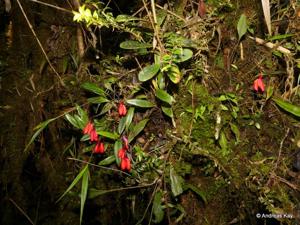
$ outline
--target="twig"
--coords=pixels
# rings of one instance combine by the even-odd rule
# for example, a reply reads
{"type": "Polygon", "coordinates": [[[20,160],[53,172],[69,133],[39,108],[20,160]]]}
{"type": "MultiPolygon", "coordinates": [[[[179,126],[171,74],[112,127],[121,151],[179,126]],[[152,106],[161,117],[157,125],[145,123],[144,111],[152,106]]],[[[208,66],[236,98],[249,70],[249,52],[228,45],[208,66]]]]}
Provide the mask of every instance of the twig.
{"type": "Polygon", "coordinates": [[[284,54],[291,54],[290,50],[287,49],[281,46],[277,46],[274,44],[270,42],[266,42],[265,40],[255,37],[247,36],[252,40],[253,40],[257,43],[265,46],[269,48],[274,50],[278,50],[280,52],[284,54]]]}
{"type": "Polygon", "coordinates": [[[16,202],[10,198],[9,197],[9,201],[21,212],[32,225],[36,225],[35,224],[30,218],[24,211],[20,206],[18,206],[16,202]]]}
{"type": "Polygon", "coordinates": [[[273,170],[274,172],[277,168],[279,163],[280,157],[281,159],[282,150],[284,142],[288,135],[290,130],[290,128],[288,128],[285,135],[281,141],[280,144],[280,146],[277,159],[276,163],[273,170]]]}
{"type": "Polygon", "coordinates": [[[284,183],[293,189],[296,190],[300,191],[300,187],[299,187],[296,185],[283,178],[278,176],[274,173],[273,172],[270,176],[270,177],[275,178],[282,182],[283,183],[284,183]]]}
{"type": "Polygon", "coordinates": [[[29,0],[29,1],[43,5],[56,9],[62,11],[72,14],[73,14],[72,11],[59,7],[48,3],[36,0],[29,0]]]}
{"type": "Polygon", "coordinates": [[[136,225],[140,225],[142,221],[143,221],[150,206],[153,200],[156,193],[156,192],[158,185],[159,182],[157,182],[161,179],[157,179],[155,184],[156,184],[154,188],[154,190],[152,194],[149,202],[142,217],[136,224],[136,225]]]}
{"type": "Polygon", "coordinates": [[[121,173],[127,175],[127,176],[131,176],[130,174],[117,169],[106,167],[95,164],[82,160],[74,158],[67,158],[67,159],[75,161],[86,164],[96,167],[103,169],[109,170],[121,173]]]}
{"type": "Polygon", "coordinates": [[[159,44],[160,49],[158,50],[163,51],[164,48],[159,36],[159,30],[158,30],[156,14],[155,9],[155,5],[154,0],[151,0],[151,6],[152,10],[153,18],[152,18],[150,13],[145,2],[145,0],[142,0],[146,11],[148,15],[151,25],[154,31],[154,34],[155,38],[154,38],[153,39],[153,47],[155,47],[156,43],[155,44],[155,39],[159,44]]]}
{"type": "Polygon", "coordinates": [[[27,23],[35,38],[38,43],[39,47],[41,48],[42,52],[44,55],[49,65],[58,78],[60,82],[61,85],[64,86],[65,86],[65,85],[63,81],[58,73],[53,66],[42,45],[33,28],[33,27],[30,22],[21,4],[19,0],[17,0],[17,2],[20,8],[23,15],[24,16],[27,23]]]}
{"type": "Polygon", "coordinates": [[[98,190],[100,191],[105,193],[105,194],[109,193],[122,191],[135,189],[139,189],[148,187],[152,186],[157,183],[158,179],[159,178],[155,179],[152,183],[141,185],[129,187],[121,188],[112,189],[108,190],[98,190]]]}
{"type": "Polygon", "coordinates": [[[155,4],[155,6],[163,10],[164,10],[170,14],[183,21],[186,22],[186,20],[178,15],[167,9],[166,9],[163,7],[157,4],[155,4]]]}

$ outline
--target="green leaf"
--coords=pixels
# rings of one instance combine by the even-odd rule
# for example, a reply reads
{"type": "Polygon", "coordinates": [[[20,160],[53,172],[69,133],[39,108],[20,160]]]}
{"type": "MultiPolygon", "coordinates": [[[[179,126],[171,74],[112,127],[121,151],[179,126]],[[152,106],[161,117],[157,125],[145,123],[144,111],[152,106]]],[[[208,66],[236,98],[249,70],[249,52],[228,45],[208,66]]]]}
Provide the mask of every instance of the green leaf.
{"type": "Polygon", "coordinates": [[[235,124],[231,123],[230,122],[230,126],[231,130],[234,134],[236,138],[236,141],[239,142],[240,137],[240,133],[238,128],[235,124]]]}
{"type": "Polygon", "coordinates": [[[88,185],[89,171],[87,168],[83,174],[82,181],[81,195],[81,199],[80,216],[80,224],[82,223],[82,219],[84,208],[85,202],[87,197],[88,189],[88,185]]]}
{"type": "Polygon", "coordinates": [[[135,109],[134,107],[130,107],[125,118],[126,118],[125,122],[125,126],[127,130],[128,129],[132,122],[132,121],[134,114],[135,109]]]}
{"type": "Polygon", "coordinates": [[[300,117],[300,106],[294,105],[287,101],[274,97],[272,98],[275,103],[281,108],[286,111],[298,117],[300,117]]]}
{"type": "Polygon", "coordinates": [[[275,35],[267,39],[270,41],[279,40],[288,38],[293,36],[296,34],[282,34],[278,35],[275,35]]]}
{"type": "Polygon", "coordinates": [[[84,87],[84,89],[99,95],[104,96],[105,96],[105,91],[99,87],[97,87],[99,86],[93,83],[87,82],[85,84],[84,82],[81,86],[83,89],[84,87]]]}
{"type": "Polygon", "coordinates": [[[173,118],[174,117],[173,112],[171,107],[167,107],[163,106],[161,107],[164,114],[171,118],[173,118]]]}
{"type": "Polygon", "coordinates": [[[170,168],[170,172],[171,188],[172,192],[174,196],[175,197],[181,194],[182,194],[183,190],[182,185],[182,178],[178,175],[177,174],[174,169],[172,165],[170,168]]]}
{"type": "Polygon", "coordinates": [[[133,127],[132,131],[129,132],[128,139],[129,144],[144,128],[149,120],[150,119],[145,119],[141,121],[133,127]]]}
{"type": "Polygon", "coordinates": [[[122,14],[118,15],[115,19],[115,21],[121,23],[125,22],[134,21],[140,20],[139,18],[128,15],[125,15],[122,14]]]}
{"type": "Polygon", "coordinates": [[[177,65],[172,65],[167,71],[167,75],[172,82],[176,84],[180,82],[182,75],[177,65]]]}
{"type": "Polygon", "coordinates": [[[219,138],[219,143],[222,149],[223,151],[223,149],[227,149],[227,140],[225,135],[224,132],[221,132],[220,139],[219,138]]]}
{"type": "Polygon", "coordinates": [[[110,101],[106,98],[102,96],[97,96],[99,97],[94,97],[88,98],[88,102],[95,104],[100,104],[109,102],[110,101]]]}
{"type": "Polygon", "coordinates": [[[80,129],[83,129],[86,124],[87,124],[89,119],[87,114],[85,110],[83,110],[80,106],[76,105],[76,108],[78,112],[78,114],[80,118],[80,127],[81,125],[80,129]]]}
{"type": "Polygon", "coordinates": [[[127,102],[125,103],[129,103],[128,104],[144,108],[150,108],[156,106],[151,102],[146,100],[138,99],[130,99],[125,101],[127,102]]]}
{"type": "Polygon", "coordinates": [[[247,19],[245,15],[243,13],[240,17],[240,18],[237,25],[238,37],[239,35],[239,40],[246,34],[248,27],[247,23],[247,19]]]}
{"type": "Polygon", "coordinates": [[[71,189],[75,186],[86,172],[88,169],[88,165],[86,165],[76,177],[71,184],[67,189],[60,197],[56,202],[56,203],[60,201],[71,189]]]}
{"type": "Polygon", "coordinates": [[[162,72],[160,72],[157,77],[157,83],[159,88],[161,89],[165,89],[165,85],[166,87],[165,82],[165,78],[162,72]]]}
{"type": "Polygon", "coordinates": [[[179,48],[181,49],[176,49],[173,53],[173,58],[174,62],[178,63],[183,62],[188,60],[193,57],[193,52],[189,49],[183,49],[179,48]]]}
{"type": "Polygon", "coordinates": [[[96,129],[98,135],[105,137],[110,139],[115,140],[119,138],[119,134],[106,131],[100,131],[96,129]]]}
{"type": "Polygon", "coordinates": [[[81,129],[81,127],[79,122],[76,118],[75,120],[75,117],[69,114],[66,114],[65,117],[68,121],[69,122],[75,127],[79,129],[81,129]]]}
{"type": "Polygon", "coordinates": [[[165,91],[161,89],[157,89],[155,94],[157,98],[158,98],[163,101],[171,105],[174,101],[175,103],[175,99],[169,94],[165,91]]]}
{"type": "Polygon", "coordinates": [[[162,195],[163,195],[162,191],[157,191],[155,194],[153,202],[153,210],[154,218],[153,222],[155,223],[159,223],[163,220],[164,216],[164,209],[162,205],[162,195]]]}
{"type": "Polygon", "coordinates": [[[92,188],[90,188],[88,192],[88,198],[91,199],[95,198],[101,195],[106,194],[111,192],[111,190],[99,190],[92,188]]]}
{"type": "Polygon", "coordinates": [[[107,103],[103,105],[105,106],[103,106],[101,111],[99,115],[102,115],[106,113],[111,109],[113,108],[113,104],[110,102],[107,103]]]}
{"type": "Polygon", "coordinates": [[[120,48],[125,49],[129,49],[127,50],[133,49],[137,49],[152,48],[152,44],[146,43],[142,43],[137,41],[129,40],[127,41],[123,41],[125,42],[120,43],[120,48]]]}
{"type": "Polygon", "coordinates": [[[185,186],[188,188],[196,194],[203,200],[206,205],[207,203],[207,201],[205,192],[202,191],[197,187],[191,184],[186,184],[185,186]]]}
{"type": "Polygon", "coordinates": [[[160,65],[158,64],[151,64],[153,65],[149,65],[143,68],[142,71],[139,72],[138,77],[141,82],[144,82],[152,78],[157,74],[160,69],[160,65]]]}
{"type": "Polygon", "coordinates": [[[118,133],[121,135],[125,128],[126,122],[126,118],[124,117],[122,117],[119,122],[118,129],[118,133]]]}
{"type": "Polygon", "coordinates": [[[117,140],[114,145],[114,154],[116,161],[116,162],[119,167],[120,163],[120,158],[118,157],[118,153],[119,151],[122,147],[122,142],[119,140],[117,140]]]}
{"type": "Polygon", "coordinates": [[[98,165],[103,166],[107,166],[115,162],[116,160],[116,159],[115,155],[110,155],[112,156],[109,156],[98,163],[98,165]]]}
{"type": "Polygon", "coordinates": [[[267,95],[266,96],[266,100],[270,99],[272,96],[274,91],[274,87],[271,85],[270,84],[267,88],[267,92],[266,90],[267,95]]]}
{"type": "Polygon", "coordinates": [[[37,130],[33,135],[30,140],[28,144],[26,146],[24,150],[25,151],[27,151],[28,148],[33,142],[36,138],[48,125],[48,124],[57,119],[58,118],[54,118],[47,120],[41,123],[34,128],[34,130],[37,130]]]}

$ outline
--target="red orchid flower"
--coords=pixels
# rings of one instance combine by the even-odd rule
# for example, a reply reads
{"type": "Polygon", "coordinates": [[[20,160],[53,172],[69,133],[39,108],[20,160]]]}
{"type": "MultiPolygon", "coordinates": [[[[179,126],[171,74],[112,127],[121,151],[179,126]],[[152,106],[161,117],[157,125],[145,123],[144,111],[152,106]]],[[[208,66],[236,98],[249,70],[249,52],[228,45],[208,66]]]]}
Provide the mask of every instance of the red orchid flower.
{"type": "Polygon", "coordinates": [[[263,78],[261,74],[260,73],[258,77],[255,81],[254,79],[253,88],[256,92],[260,92],[263,93],[265,90],[265,86],[263,82],[263,78]]]}
{"type": "Polygon", "coordinates": [[[121,161],[121,170],[126,171],[126,169],[129,173],[131,169],[131,164],[129,159],[126,155],[121,161]]]}
{"type": "Polygon", "coordinates": [[[94,128],[93,124],[90,120],[84,128],[83,131],[84,134],[90,134],[91,132],[94,128]]]}
{"type": "Polygon", "coordinates": [[[98,141],[98,135],[95,129],[93,129],[90,133],[90,139],[93,143],[93,141],[98,141]]]}
{"type": "Polygon", "coordinates": [[[102,154],[103,154],[105,150],[104,143],[100,140],[98,140],[96,145],[95,146],[94,151],[93,149],[93,153],[99,154],[97,153],[102,154]]]}
{"type": "Polygon", "coordinates": [[[86,134],[90,135],[90,139],[93,143],[93,141],[98,141],[98,135],[96,131],[92,122],[90,120],[83,130],[83,133],[86,134]]]}
{"type": "Polygon", "coordinates": [[[122,117],[126,115],[127,114],[127,110],[125,105],[124,104],[122,100],[119,104],[118,109],[119,116],[122,117]]]}
{"type": "Polygon", "coordinates": [[[123,159],[126,155],[126,149],[124,148],[120,148],[122,149],[119,149],[118,153],[118,157],[121,159],[123,159]]]}

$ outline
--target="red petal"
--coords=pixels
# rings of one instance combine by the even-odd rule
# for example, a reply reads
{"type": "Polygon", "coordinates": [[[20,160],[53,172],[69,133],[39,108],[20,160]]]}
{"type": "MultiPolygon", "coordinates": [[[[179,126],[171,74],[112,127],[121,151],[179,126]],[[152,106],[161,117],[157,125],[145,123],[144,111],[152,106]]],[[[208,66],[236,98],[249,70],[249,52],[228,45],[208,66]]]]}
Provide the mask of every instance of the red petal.
{"type": "Polygon", "coordinates": [[[90,133],[90,139],[93,143],[93,141],[98,141],[98,135],[95,129],[93,129],[90,133]]]}
{"type": "Polygon", "coordinates": [[[265,91],[265,86],[263,82],[262,77],[261,76],[258,80],[257,85],[258,83],[258,87],[262,93],[263,92],[265,91]]]}
{"type": "Polygon", "coordinates": [[[127,161],[127,165],[126,168],[128,172],[131,170],[131,164],[129,159],[127,158],[126,157],[127,161]]]}
{"type": "Polygon", "coordinates": [[[122,171],[126,170],[127,164],[126,166],[126,161],[127,160],[123,159],[121,161],[120,168],[121,166],[121,170],[124,170],[122,171]]]}
{"type": "Polygon", "coordinates": [[[104,153],[105,150],[104,143],[100,140],[99,139],[93,151],[93,153],[100,153],[100,154],[104,153]]]}
{"type": "Polygon", "coordinates": [[[253,89],[256,91],[258,91],[258,79],[256,79],[253,84],[253,89]]]}
{"type": "Polygon", "coordinates": [[[124,159],[126,155],[126,149],[122,148],[121,148],[118,153],[118,157],[122,159],[124,159]]]}
{"type": "Polygon", "coordinates": [[[118,109],[119,116],[125,116],[127,112],[126,106],[125,106],[123,102],[120,102],[118,109]]]}
{"type": "Polygon", "coordinates": [[[93,124],[93,123],[89,121],[83,130],[83,133],[86,134],[90,134],[90,132],[94,129],[93,124]]]}

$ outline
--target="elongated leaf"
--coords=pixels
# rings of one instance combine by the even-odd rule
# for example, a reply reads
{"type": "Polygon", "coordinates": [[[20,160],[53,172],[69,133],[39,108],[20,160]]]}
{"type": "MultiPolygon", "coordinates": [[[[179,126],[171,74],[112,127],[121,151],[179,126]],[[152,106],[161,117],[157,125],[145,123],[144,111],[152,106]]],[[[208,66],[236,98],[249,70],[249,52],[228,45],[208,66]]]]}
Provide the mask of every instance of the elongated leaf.
{"type": "Polygon", "coordinates": [[[121,134],[122,134],[123,130],[124,131],[126,123],[126,118],[124,117],[122,117],[119,122],[118,129],[118,133],[121,134]]]}
{"type": "Polygon", "coordinates": [[[239,142],[240,138],[240,133],[238,128],[235,124],[231,123],[230,122],[230,126],[231,130],[234,134],[236,138],[236,141],[239,142]]]}
{"type": "Polygon", "coordinates": [[[193,52],[189,49],[183,49],[179,48],[181,49],[176,49],[173,53],[174,62],[178,63],[183,62],[188,60],[193,57],[193,52]]]}
{"type": "Polygon", "coordinates": [[[74,115],[74,117],[78,125],[79,129],[84,129],[85,125],[86,127],[87,121],[84,121],[79,115],[74,115]]]}
{"type": "Polygon", "coordinates": [[[167,71],[167,75],[172,82],[176,84],[180,82],[182,75],[177,65],[172,65],[167,71]]]}
{"type": "Polygon", "coordinates": [[[262,4],[263,11],[265,19],[269,34],[270,35],[272,34],[271,29],[271,17],[270,8],[270,4],[269,0],[261,0],[262,4]]]}
{"type": "Polygon", "coordinates": [[[139,80],[142,82],[144,82],[154,77],[158,72],[160,68],[160,65],[158,64],[154,64],[147,66],[142,69],[138,75],[139,80]]]}
{"type": "Polygon", "coordinates": [[[172,192],[174,196],[175,197],[179,195],[183,192],[182,183],[182,178],[178,175],[177,174],[172,166],[171,165],[170,172],[171,188],[172,192]]]}
{"type": "Polygon", "coordinates": [[[238,20],[237,28],[239,39],[240,40],[246,33],[248,28],[246,16],[243,13],[240,17],[239,22],[238,20]]]}
{"type": "Polygon", "coordinates": [[[76,119],[72,115],[68,114],[66,114],[65,117],[68,121],[69,122],[75,127],[79,129],[81,129],[80,126],[80,125],[76,119]]]}
{"type": "Polygon", "coordinates": [[[88,165],[86,165],[76,177],[71,184],[67,189],[60,197],[56,202],[58,202],[73,188],[80,180],[84,174],[88,169],[88,165]]]}
{"type": "Polygon", "coordinates": [[[36,129],[36,131],[31,138],[29,142],[26,146],[24,150],[25,151],[27,151],[28,147],[32,144],[37,137],[48,125],[48,124],[57,119],[58,118],[54,118],[50,119],[41,123],[34,128],[35,131],[36,129]]]}
{"type": "Polygon", "coordinates": [[[132,131],[129,132],[128,139],[129,144],[144,128],[149,120],[150,119],[145,119],[141,121],[133,127],[132,131]]]}
{"type": "Polygon", "coordinates": [[[174,116],[173,112],[171,107],[167,107],[163,106],[161,107],[164,114],[171,118],[175,117],[174,116]]]}
{"type": "Polygon", "coordinates": [[[142,20],[140,19],[139,18],[128,15],[121,14],[119,15],[115,18],[116,22],[126,22],[133,21],[142,20]]]}
{"type": "Polygon", "coordinates": [[[115,140],[119,138],[119,135],[117,133],[113,133],[106,131],[100,131],[96,130],[98,135],[105,137],[110,139],[115,140]]]}
{"type": "Polygon", "coordinates": [[[150,108],[156,106],[151,102],[146,100],[140,99],[130,99],[125,101],[127,102],[125,103],[129,103],[128,104],[144,108],[150,108]]]}
{"type": "Polygon", "coordinates": [[[99,86],[93,83],[87,82],[85,84],[84,82],[81,86],[83,89],[84,87],[84,89],[99,95],[104,96],[105,96],[105,91],[99,87],[97,87],[99,86]]]}
{"type": "Polygon", "coordinates": [[[101,195],[106,194],[111,192],[111,190],[99,190],[92,188],[91,187],[88,191],[88,198],[91,199],[95,198],[101,195]]]}
{"type": "Polygon", "coordinates": [[[188,188],[200,197],[204,202],[205,203],[207,203],[207,201],[205,192],[202,191],[197,187],[191,184],[186,184],[187,189],[188,188]]]}
{"type": "Polygon", "coordinates": [[[94,97],[88,98],[88,102],[95,104],[100,104],[105,103],[110,101],[106,98],[101,96],[97,96],[99,97],[94,97]]]}
{"type": "Polygon", "coordinates": [[[119,151],[122,147],[122,142],[119,140],[117,140],[114,145],[114,154],[116,161],[116,162],[119,167],[120,163],[120,159],[118,155],[119,151]]]}
{"type": "Polygon", "coordinates": [[[279,34],[281,35],[276,35],[269,38],[267,39],[270,41],[279,40],[288,38],[293,36],[296,34],[279,34]]]}
{"type": "Polygon", "coordinates": [[[110,102],[109,102],[105,104],[104,105],[99,115],[102,115],[108,112],[113,106],[114,105],[110,102]]]}
{"type": "Polygon", "coordinates": [[[277,98],[274,97],[272,98],[275,103],[281,108],[286,111],[298,117],[300,117],[300,106],[295,105],[290,103],[290,102],[277,98]]]}
{"type": "Polygon", "coordinates": [[[88,189],[89,170],[87,169],[86,169],[83,174],[82,179],[81,197],[81,201],[80,214],[80,224],[82,223],[82,219],[84,208],[85,202],[87,197],[88,189]]]}
{"type": "Polygon", "coordinates": [[[125,125],[126,129],[128,129],[132,122],[133,116],[134,116],[134,112],[135,108],[134,107],[130,107],[127,113],[126,118],[125,125]]]}
{"type": "Polygon", "coordinates": [[[138,49],[151,48],[152,46],[152,44],[137,42],[139,41],[127,40],[129,41],[125,41],[120,44],[120,48],[125,49],[138,49]]]}
{"type": "Polygon", "coordinates": [[[107,166],[115,162],[116,160],[115,156],[114,155],[110,155],[112,156],[109,156],[98,163],[98,165],[103,166],[107,166]]]}
{"type": "Polygon", "coordinates": [[[174,101],[175,102],[174,98],[169,94],[165,91],[161,89],[157,89],[155,94],[157,98],[158,98],[163,101],[171,105],[174,101]]]}
{"type": "Polygon", "coordinates": [[[225,132],[221,132],[221,133],[219,141],[220,147],[223,149],[221,150],[226,150],[228,146],[226,137],[224,133],[225,132]]]}
{"type": "Polygon", "coordinates": [[[81,129],[87,124],[89,119],[86,111],[82,109],[79,105],[76,105],[76,108],[78,112],[78,114],[81,119],[82,125],[81,129]]]}
{"type": "Polygon", "coordinates": [[[154,197],[153,204],[153,210],[154,218],[153,222],[155,223],[159,223],[163,220],[164,216],[164,209],[162,205],[162,195],[163,195],[162,191],[157,191],[154,197]]]}

